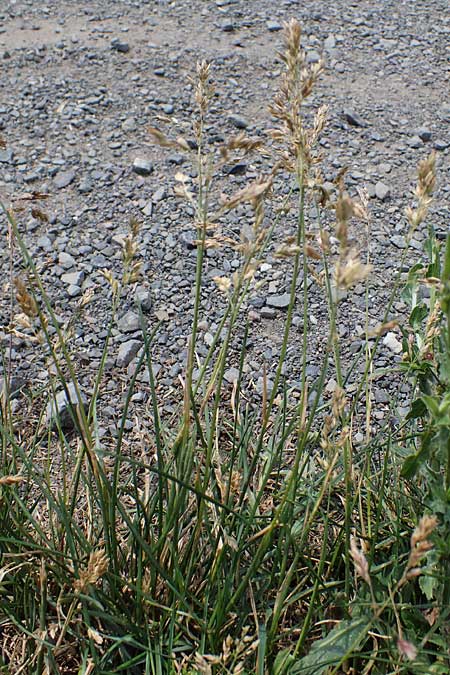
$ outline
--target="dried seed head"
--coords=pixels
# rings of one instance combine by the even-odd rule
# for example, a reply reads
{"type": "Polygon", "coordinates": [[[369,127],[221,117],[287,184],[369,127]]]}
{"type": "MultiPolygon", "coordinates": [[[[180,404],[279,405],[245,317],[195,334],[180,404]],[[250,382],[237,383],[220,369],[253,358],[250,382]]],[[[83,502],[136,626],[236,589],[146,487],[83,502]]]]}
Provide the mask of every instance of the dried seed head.
{"type": "Polygon", "coordinates": [[[335,284],[337,288],[346,290],[350,288],[355,284],[366,279],[372,270],[372,265],[361,263],[355,250],[350,250],[343,261],[338,261],[335,268],[335,284]]]}
{"type": "Polygon", "coordinates": [[[350,553],[354,563],[356,573],[370,586],[371,582],[369,573],[369,569],[367,560],[362,550],[358,548],[355,537],[351,537],[350,542],[350,553]]]}
{"type": "Polygon", "coordinates": [[[400,637],[397,641],[397,647],[400,654],[408,660],[411,661],[415,660],[418,654],[417,648],[410,642],[400,637]]]}
{"type": "Polygon", "coordinates": [[[23,482],[24,481],[24,477],[19,475],[8,475],[0,477],[0,486],[8,486],[17,485],[23,482]]]}
{"type": "Polygon", "coordinates": [[[210,80],[210,64],[205,61],[197,63],[197,83],[195,93],[195,100],[199,109],[200,115],[202,118],[206,113],[210,102],[214,94],[214,87],[210,80]]]}
{"type": "Polygon", "coordinates": [[[108,560],[104,549],[101,549],[91,552],[87,567],[79,571],[79,578],[74,580],[74,588],[77,593],[83,593],[88,589],[89,585],[95,585],[107,571],[108,567],[108,560]]]}
{"type": "Polygon", "coordinates": [[[403,585],[406,581],[419,575],[421,571],[420,566],[421,561],[425,554],[433,548],[433,544],[428,539],[438,524],[438,520],[436,516],[430,516],[426,515],[421,518],[418,525],[413,532],[410,542],[410,552],[406,567],[402,577],[399,582],[399,586],[403,585]]]}
{"type": "Polygon", "coordinates": [[[428,157],[420,161],[418,167],[418,182],[415,193],[419,200],[423,200],[425,198],[431,199],[435,187],[436,179],[435,167],[436,161],[436,153],[433,151],[428,157]]]}
{"type": "Polygon", "coordinates": [[[34,298],[28,291],[22,279],[17,276],[13,281],[14,285],[16,288],[16,299],[22,310],[25,315],[31,318],[37,317],[38,313],[38,307],[36,302],[34,298]]]}

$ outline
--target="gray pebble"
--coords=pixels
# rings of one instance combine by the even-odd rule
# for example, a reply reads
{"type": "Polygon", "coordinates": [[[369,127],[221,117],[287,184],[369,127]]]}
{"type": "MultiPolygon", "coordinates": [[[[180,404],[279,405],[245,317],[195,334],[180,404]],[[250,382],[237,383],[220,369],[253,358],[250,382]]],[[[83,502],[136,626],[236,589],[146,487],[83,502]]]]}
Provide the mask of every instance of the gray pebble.
{"type": "Polygon", "coordinates": [[[268,307],[264,307],[260,310],[260,314],[261,318],[272,319],[276,318],[276,313],[275,309],[268,307]]]}
{"type": "Polygon", "coordinates": [[[423,144],[419,136],[418,135],[414,135],[408,142],[409,146],[414,149],[421,148],[423,144]]]}
{"type": "Polygon", "coordinates": [[[140,324],[139,316],[134,311],[130,310],[119,319],[117,324],[120,331],[124,333],[134,332],[139,330],[140,324]]]}
{"type": "Polygon", "coordinates": [[[126,132],[134,132],[137,128],[136,120],[134,118],[130,117],[125,120],[124,121],[121,126],[122,130],[126,132]]]}
{"type": "Polygon", "coordinates": [[[266,26],[269,32],[274,32],[281,31],[283,28],[282,24],[275,20],[270,20],[266,22],[266,26]]]}
{"type": "Polygon", "coordinates": [[[124,42],[117,38],[113,38],[113,40],[111,40],[111,47],[112,49],[121,53],[127,53],[130,51],[130,47],[128,43],[124,42]]]}
{"type": "Polygon", "coordinates": [[[129,364],[137,354],[143,343],[138,340],[132,339],[121,344],[119,348],[117,359],[117,365],[120,367],[125,367],[129,365],[129,364]]]}
{"type": "Polygon", "coordinates": [[[58,419],[62,429],[74,428],[74,417],[76,418],[77,413],[76,411],[80,403],[84,406],[86,412],[88,407],[88,402],[86,397],[79,388],[81,402],[78,398],[74,384],[71,382],[67,384],[67,393],[64,389],[57,394],[55,400],[50,401],[47,406],[46,413],[46,422],[51,428],[55,428],[58,419]]]}
{"type": "Polygon", "coordinates": [[[239,129],[246,129],[248,126],[248,122],[244,118],[239,115],[235,114],[231,114],[228,118],[229,122],[239,129]]]}
{"type": "Polygon", "coordinates": [[[360,127],[366,127],[369,125],[362,118],[362,117],[355,112],[349,109],[345,109],[343,114],[345,119],[351,126],[360,127]]]}
{"type": "Polygon", "coordinates": [[[224,372],[224,379],[229,383],[233,383],[239,379],[240,371],[236,368],[233,367],[228,369],[224,372]]]}
{"type": "Polygon", "coordinates": [[[432,134],[430,130],[426,127],[420,127],[417,131],[417,136],[424,142],[428,142],[432,139],[432,134]]]}
{"type": "Polygon", "coordinates": [[[61,171],[55,176],[54,180],[55,188],[62,189],[70,185],[73,181],[75,177],[76,173],[74,170],[69,170],[65,171],[61,171]]]}
{"type": "Polygon", "coordinates": [[[166,188],[162,185],[152,196],[152,201],[153,203],[157,203],[163,200],[167,197],[167,193],[166,188]]]}
{"type": "Polygon", "coordinates": [[[152,308],[152,298],[151,294],[149,290],[143,287],[138,287],[136,290],[135,297],[136,303],[140,305],[140,306],[144,312],[149,312],[152,308]]]}
{"type": "Polygon", "coordinates": [[[66,273],[61,275],[61,280],[66,284],[80,287],[83,281],[85,276],[83,271],[78,271],[76,272],[66,273]]]}
{"type": "Polygon", "coordinates": [[[153,165],[151,161],[141,158],[136,158],[133,163],[132,167],[134,172],[142,176],[146,176],[150,175],[153,171],[153,165]]]}
{"type": "Polygon", "coordinates": [[[266,303],[268,307],[279,309],[286,309],[289,305],[290,299],[290,295],[287,293],[280,295],[271,295],[266,298],[266,303]]]}
{"type": "Polygon", "coordinates": [[[390,196],[391,192],[390,187],[381,182],[377,182],[375,186],[375,193],[376,197],[382,201],[386,201],[390,196]]]}
{"type": "Polygon", "coordinates": [[[400,249],[405,249],[407,245],[405,237],[401,235],[393,235],[389,238],[393,245],[400,249]]]}

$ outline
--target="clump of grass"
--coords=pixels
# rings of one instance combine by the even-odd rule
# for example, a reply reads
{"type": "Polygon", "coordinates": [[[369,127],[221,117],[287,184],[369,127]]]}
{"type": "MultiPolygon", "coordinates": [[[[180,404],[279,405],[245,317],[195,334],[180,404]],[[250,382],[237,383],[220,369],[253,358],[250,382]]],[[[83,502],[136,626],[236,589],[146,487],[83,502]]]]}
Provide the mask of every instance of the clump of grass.
{"type": "MultiPolygon", "coordinates": [[[[39,332],[54,374],[51,384],[66,387],[69,377],[79,393],[74,438],[58,424],[54,436],[40,424],[25,436],[16,421],[7,386],[2,394],[0,504],[2,666],[17,673],[236,673],[313,674],[347,672],[447,672],[448,654],[440,652],[448,625],[448,571],[439,576],[426,564],[437,552],[433,543],[442,523],[432,515],[435,503],[409,470],[405,489],[399,490],[400,468],[392,432],[385,428],[356,449],[353,440],[357,407],[366,395],[367,417],[360,422],[370,426],[370,375],[374,352],[367,349],[364,375],[356,393],[350,393],[338,336],[340,291],[369,280],[372,267],[350,244],[349,230],[355,217],[368,224],[367,202],[362,194],[358,200],[346,193],[343,174],[336,177],[336,195],[326,193],[321,176],[318,140],[326,125],[326,109],[321,107],[309,121],[305,116],[303,102],[312,95],[324,64],[306,64],[299,23],[292,21],[285,27],[284,74],[270,112],[276,123],[268,146],[243,134],[227,140],[215,154],[204,140],[213,92],[210,65],[199,63],[194,94],[197,110],[193,125],[194,143],[151,126],[150,134],[162,147],[176,147],[192,156],[197,178],[177,173],[175,194],[187,200],[194,211],[196,265],[191,329],[178,414],[167,421],[152,370],[154,333],[143,332],[145,345],[129,383],[117,435],[108,442],[100,437],[97,411],[118,301],[122,290],[140,277],[139,224],[133,220],[123,247],[123,276],[103,271],[112,291],[112,318],[98,372],[93,375],[91,404],[85,411],[70,346],[70,331],[62,330],[12,210],[4,208],[11,246],[19,246],[23,273],[15,283],[18,303],[33,330],[39,332]],[[264,377],[260,411],[244,405],[244,367],[248,330],[241,311],[255,284],[255,275],[287,211],[287,203],[268,224],[268,216],[279,178],[293,181],[289,200],[295,195],[296,234],[277,245],[276,253],[291,262],[290,300],[272,388],[264,377]],[[301,355],[301,394],[293,404],[284,370],[294,309],[299,304],[307,327],[311,278],[321,285],[329,326],[323,363],[313,392],[308,388],[308,330],[304,330],[301,355]],[[197,351],[205,258],[210,247],[233,250],[241,264],[232,274],[215,279],[225,309],[208,351],[201,359],[197,351]],[[139,372],[145,365],[149,371],[152,423],[146,434],[150,445],[139,455],[126,447],[126,423],[139,372]],[[273,158],[265,173],[226,199],[220,199],[220,170],[224,163],[257,151],[273,158]],[[231,360],[233,337],[239,330],[244,335],[231,396],[223,376],[231,360]],[[251,205],[252,219],[242,225],[240,237],[226,226],[228,213],[243,204],[251,205]],[[435,604],[425,607],[422,592],[415,578],[432,580],[435,604]],[[331,354],[338,385],[324,404],[324,384],[330,372],[331,354]],[[317,223],[306,223],[306,205],[316,206],[317,223]],[[333,231],[325,224],[324,207],[333,215],[333,231]],[[331,233],[339,244],[336,255],[331,252],[331,233]],[[37,462],[46,447],[47,464],[37,462]]],[[[432,159],[419,170],[418,208],[407,213],[412,228],[424,217],[434,178],[432,159]]],[[[436,303],[428,318],[421,359],[437,344],[441,314],[436,303]]],[[[433,418],[433,431],[443,440],[447,411],[421,396],[433,418]]],[[[449,252],[439,284],[439,305],[448,317],[449,252]]],[[[443,466],[427,465],[437,483],[443,466]]],[[[441,377],[439,394],[448,397],[448,382],[441,377]]]]}

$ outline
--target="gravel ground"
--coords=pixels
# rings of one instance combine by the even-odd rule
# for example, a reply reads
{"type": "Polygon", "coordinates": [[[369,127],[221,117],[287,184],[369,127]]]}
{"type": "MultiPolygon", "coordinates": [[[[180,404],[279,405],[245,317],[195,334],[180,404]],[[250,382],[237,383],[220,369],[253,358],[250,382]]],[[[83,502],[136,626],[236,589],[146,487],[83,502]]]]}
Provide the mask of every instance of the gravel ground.
{"type": "MultiPolygon", "coordinates": [[[[51,195],[42,208],[49,216],[48,224],[24,211],[19,224],[63,325],[73,316],[83,292],[94,288],[94,297],[75,326],[73,344],[80,380],[88,396],[99,362],[110,316],[111,292],[100,270],[108,268],[121,276],[121,246],[131,215],[141,220],[142,282],[123,293],[107,366],[107,379],[98,405],[102,434],[114,433],[122,397],[135,367],[134,356],[143,343],[136,317],[136,295],[141,301],[150,332],[158,320],[162,322],[153,347],[154,369],[168,414],[178,398],[192,310],[192,290],[196,258],[190,209],[172,194],[176,170],[195,176],[189,158],[176,151],[154,148],[145,127],[161,124],[161,115],[183,132],[192,115],[192,81],[197,60],[210,60],[217,89],[207,133],[212,148],[244,127],[250,136],[262,136],[272,123],[266,110],[282,67],[275,53],[280,47],[282,22],[294,17],[301,21],[308,61],[313,62],[324,56],[328,67],[314,95],[314,106],[328,103],[331,117],[323,138],[325,180],[332,181],[343,166],[350,166],[347,182],[351,194],[364,187],[369,192],[372,217],[369,233],[355,229],[353,235],[374,266],[369,289],[369,324],[374,326],[382,319],[405,243],[407,227],[403,208],[410,203],[417,162],[434,148],[438,153],[439,187],[431,219],[440,237],[448,228],[450,120],[449,79],[449,17],[447,1],[363,0],[349,2],[273,0],[74,1],[4,0],[0,8],[0,132],[8,145],[0,151],[0,194],[6,202],[17,193],[40,191],[51,195]]],[[[256,277],[260,283],[243,312],[251,320],[251,333],[244,367],[246,396],[259,400],[264,372],[273,377],[281,341],[289,265],[269,253],[256,277]]],[[[220,302],[212,276],[229,274],[239,264],[232,250],[208,251],[199,354],[205,353],[220,317],[220,302]]],[[[364,347],[365,288],[359,284],[341,303],[339,331],[347,363],[364,347]]],[[[326,340],[326,306],[323,290],[312,283],[308,330],[310,351],[308,374],[312,385],[317,378],[326,340]]],[[[35,393],[50,377],[41,353],[24,338],[13,337],[12,373],[28,382],[35,393]]],[[[287,380],[298,396],[303,322],[300,300],[286,362],[287,380]]],[[[0,339],[9,346],[5,328],[10,323],[9,280],[10,255],[4,238],[1,253],[0,339]]],[[[264,167],[260,159],[248,159],[235,171],[220,178],[228,194],[250,182],[264,167]]],[[[147,416],[148,372],[140,374],[127,428],[135,431],[147,416]]],[[[374,381],[375,420],[385,420],[396,380],[385,374],[374,381]]],[[[399,332],[379,348],[375,369],[391,371],[399,358],[399,332]]],[[[286,217],[275,237],[281,239],[295,230],[295,217],[286,217]]],[[[414,234],[409,260],[420,252],[426,231],[414,234]]],[[[229,227],[237,232],[248,215],[244,210],[233,214],[229,227]]],[[[403,316],[406,308],[399,297],[393,304],[393,316],[403,316]]],[[[349,379],[349,391],[356,387],[361,373],[358,365],[349,379]]],[[[16,273],[21,267],[16,253],[12,260],[16,273]]],[[[335,387],[331,370],[326,392],[335,387]]]]}

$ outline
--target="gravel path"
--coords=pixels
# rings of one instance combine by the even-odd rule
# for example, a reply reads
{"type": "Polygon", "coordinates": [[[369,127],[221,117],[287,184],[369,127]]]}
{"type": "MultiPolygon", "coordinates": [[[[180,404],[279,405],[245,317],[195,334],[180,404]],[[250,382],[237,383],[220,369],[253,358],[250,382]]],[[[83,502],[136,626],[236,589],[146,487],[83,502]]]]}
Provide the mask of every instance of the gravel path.
{"type": "MultiPolygon", "coordinates": [[[[154,148],[145,129],[162,115],[183,131],[193,113],[191,76],[199,59],[212,61],[217,90],[207,134],[212,146],[243,127],[250,136],[263,136],[271,121],[266,109],[282,67],[275,51],[281,47],[281,24],[293,16],[301,20],[309,62],[325,56],[328,68],[317,89],[313,105],[329,104],[330,120],[323,137],[325,179],[331,182],[342,167],[349,166],[347,184],[351,193],[364,186],[371,197],[372,222],[368,234],[355,229],[353,235],[374,266],[369,292],[369,322],[373,327],[381,320],[405,244],[406,224],[403,208],[410,203],[417,162],[434,147],[438,154],[439,188],[431,219],[441,237],[448,229],[450,121],[449,50],[450,19],[447,1],[363,0],[352,2],[273,0],[154,0],[29,2],[4,0],[0,9],[0,131],[8,146],[0,151],[0,194],[7,202],[13,195],[37,190],[51,195],[42,208],[49,216],[48,224],[30,215],[29,209],[20,216],[21,228],[63,325],[71,318],[83,293],[91,288],[95,295],[76,326],[72,344],[82,384],[88,394],[98,365],[110,315],[110,290],[101,272],[106,267],[121,275],[121,246],[131,215],[142,222],[143,281],[123,295],[107,366],[107,380],[98,406],[103,434],[115,433],[120,400],[135,366],[135,355],[143,343],[136,318],[135,299],[138,294],[151,330],[161,320],[153,351],[155,370],[168,413],[179,396],[179,376],[183,369],[192,308],[192,289],[196,255],[190,209],[173,197],[173,175],[178,171],[194,176],[190,163],[182,153],[154,148]]],[[[272,377],[280,347],[289,265],[269,253],[256,278],[261,283],[244,310],[252,322],[251,338],[244,366],[246,394],[259,398],[264,370],[272,377]]],[[[238,263],[232,250],[208,252],[199,354],[205,353],[218,322],[220,306],[212,277],[232,272],[238,263]]],[[[339,329],[344,354],[348,361],[364,347],[365,288],[360,284],[342,301],[339,329]]],[[[323,290],[312,284],[308,331],[311,354],[307,371],[312,385],[317,377],[326,336],[326,307],[323,290]]],[[[29,382],[35,392],[49,377],[43,356],[25,338],[13,337],[13,373],[29,382]]],[[[5,239],[1,248],[0,338],[6,347],[10,341],[4,329],[10,322],[9,284],[9,254],[5,239]]],[[[298,389],[302,321],[299,301],[286,366],[289,384],[298,389]]],[[[141,373],[127,424],[131,432],[147,415],[148,373],[141,373]]],[[[251,159],[223,179],[226,191],[234,192],[260,173],[261,161],[251,159]]],[[[374,381],[375,419],[383,420],[388,413],[392,380],[387,374],[374,381]]],[[[377,370],[391,370],[399,358],[395,336],[381,348],[375,364],[377,370]]],[[[296,226],[288,216],[276,236],[280,240],[296,226]]],[[[238,231],[246,217],[245,211],[233,215],[229,226],[238,231]]],[[[411,252],[421,249],[426,232],[415,233],[411,252]]],[[[393,316],[402,315],[406,308],[399,297],[393,305],[393,316]]],[[[358,385],[359,366],[349,379],[349,391],[358,385]]],[[[16,273],[20,267],[17,253],[12,259],[16,273]]],[[[331,371],[328,394],[334,386],[331,371]]]]}

